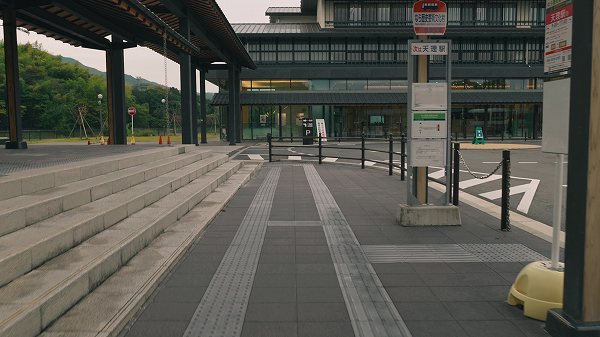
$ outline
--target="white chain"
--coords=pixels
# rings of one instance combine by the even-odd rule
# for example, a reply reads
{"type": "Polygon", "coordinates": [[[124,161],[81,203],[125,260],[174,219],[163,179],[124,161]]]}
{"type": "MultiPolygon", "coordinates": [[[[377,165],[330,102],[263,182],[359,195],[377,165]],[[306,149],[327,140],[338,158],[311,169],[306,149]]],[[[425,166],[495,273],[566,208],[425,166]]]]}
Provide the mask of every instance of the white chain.
{"type": "Polygon", "coordinates": [[[164,75],[165,97],[165,111],[167,128],[167,132],[170,136],[170,115],[168,110],[169,104],[169,94],[168,79],[167,56],[167,35],[166,28],[165,26],[163,37],[163,47],[164,69],[164,75]]]}

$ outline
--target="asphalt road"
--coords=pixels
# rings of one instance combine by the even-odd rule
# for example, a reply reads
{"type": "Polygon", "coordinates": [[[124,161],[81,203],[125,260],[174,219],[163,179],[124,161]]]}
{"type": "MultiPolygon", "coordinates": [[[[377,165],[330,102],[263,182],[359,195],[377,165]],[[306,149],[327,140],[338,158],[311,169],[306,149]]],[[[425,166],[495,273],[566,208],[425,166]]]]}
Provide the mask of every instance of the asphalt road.
{"type": "MultiPolygon", "coordinates": [[[[511,150],[511,209],[548,225],[552,225],[555,184],[556,155],[544,153],[539,149],[511,150]]],[[[502,157],[502,150],[463,150],[462,154],[465,162],[474,175],[469,172],[466,166],[461,164],[460,185],[461,189],[471,194],[496,204],[500,206],[501,170],[485,181],[474,177],[489,174],[496,168],[502,157]]],[[[343,157],[360,158],[360,140],[354,142],[329,142],[323,150],[323,156],[337,163],[349,163],[360,164],[359,160],[342,159],[343,157]]],[[[317,148],[305,147],[298,143],[275,143],[278,148],[273,148],[274,160],[317,160],[316,156],[318,152],[317,148]]],[[[388,154],[376,151],[387,151],[389,144],[384,142],[366,142],[366,160],[388,161],[388,154]]],[[[239,159],[268,160],[268,144],[262,143],[247,148],[238,155],[239,159]]],[[[432,168],[428,169],[431,177],[439,178],[443,173],[440,168],[432,168]]],[[[564,164],[565,168],[563,187],[566,191],[567,164],[564,164]]],[[[400,152],[400,144],[396,142],[394,151],[400,152]]],[[[385,166],[378,163],[367,163],[367,166],[385,166]]],[[[401,157],[397,156],[393,159],[399,163],[401,157]]],[[[563,210],[563,220],[565,214],[563,210]]]]}

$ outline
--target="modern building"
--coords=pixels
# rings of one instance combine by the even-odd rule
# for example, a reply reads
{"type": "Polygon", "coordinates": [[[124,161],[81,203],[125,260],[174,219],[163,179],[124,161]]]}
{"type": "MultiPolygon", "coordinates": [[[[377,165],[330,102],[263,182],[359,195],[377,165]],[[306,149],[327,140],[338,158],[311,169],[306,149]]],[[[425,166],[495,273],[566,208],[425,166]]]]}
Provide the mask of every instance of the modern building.
{"type": "MultiPolygon", "coordinates": [[[[406,130],[406,121],[408,40],[415,38],[412,26],[412,7],[415,1],[407,0],[301,0],[300,7],[271,7],[266,10],[270,23],[244,23],[231,25],[259,68],[241,71],[241,119],[242,139],[262,139],[270,132],[275,137],[295,137],[301,134],[301,118],[308,117],[325,119],[328,136],[358,136],[363,132],[372,138],[390,134],[399,135],[406,130]]],[[[448,4],[448,27],[444,39],[452,39],[452,136],[460,139],[472,137],[476,126],[482,126],[487,137],[504,138],[541,138],[545,0],[450,0],[448,4]]],[[[215,96],[212,104],[221,106],[224,117],[228,108],[228,73],[224,69],[207,73],[207,79],[220,86],[220,93],[215,96]]],[[[430,82],[444,78],[445,66],[432,57],[429,74],[430,82]]]]}

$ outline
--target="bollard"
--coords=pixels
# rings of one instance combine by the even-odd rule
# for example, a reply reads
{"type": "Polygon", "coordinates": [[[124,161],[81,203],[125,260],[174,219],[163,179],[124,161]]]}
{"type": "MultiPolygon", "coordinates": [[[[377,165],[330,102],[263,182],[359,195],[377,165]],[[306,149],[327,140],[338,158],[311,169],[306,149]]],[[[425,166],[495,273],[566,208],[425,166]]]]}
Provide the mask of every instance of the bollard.
{"type": "Polygon", "coordinates": [[[400,167],[401,173],[401,181],[404,181],[405,179],[405,174],[406,154],[406,138],[403,136],[402,135],[401,142],[401,169],[400,167]]]}
{"type": "Polygon", "coordinates": [[[393,142],[393,137],[390,133],[389,138],[389,175],[392,176],[393,174],[393,151],[394,147],[393,142]]]}
{"type": "Polygon", "coordinates": [[[322,136],[320,132],[318,135],[318,159],[319,165],[322,164],[322,136]]]}
{"type": "Polygon", "coordinates": [[[452,201],[454,206],[459,206],[459,178],[460,170],[459,172],[460,164],[459,152],[460,150],[460,143],[456,142],[454,145],[453,168],[453,177],[452,194],[453,192],[452,201]]]}
{"type": "Polygon", "coordinates": [[[364,132],[361,136],[361,168],[364,169],[365,167],[365,137],[364,132]]]}
{"type": "Polygon", "coordinates": [[[268,146],[269,148],[268,152],[269,162],[272,162],[272,136],[269,132],[267,135],[268,146]]]}
{"type": "Polygon", "coordinates": [[[503,159],[502,164],[502,189],[501,212],[501,230],[507,232],[511,230],[510,219],[510,172],[511,167],[510,158],[510,151],[504,150],[502,155],[503,159]]]}

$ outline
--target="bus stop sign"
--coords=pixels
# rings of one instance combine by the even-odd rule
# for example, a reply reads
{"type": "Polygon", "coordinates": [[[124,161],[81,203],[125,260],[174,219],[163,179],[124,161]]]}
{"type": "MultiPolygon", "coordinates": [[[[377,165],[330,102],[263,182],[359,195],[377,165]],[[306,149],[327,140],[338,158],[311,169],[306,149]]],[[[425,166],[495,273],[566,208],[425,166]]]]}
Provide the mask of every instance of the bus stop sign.
{"type": "Polygon", "coordinates": [[[417,36],[424,35],[444,35],[446,30],[447,22],[447,6],[443,1],[437,0],[418,0],[413,7],[413,25],[414,31],[417,36]]]}

